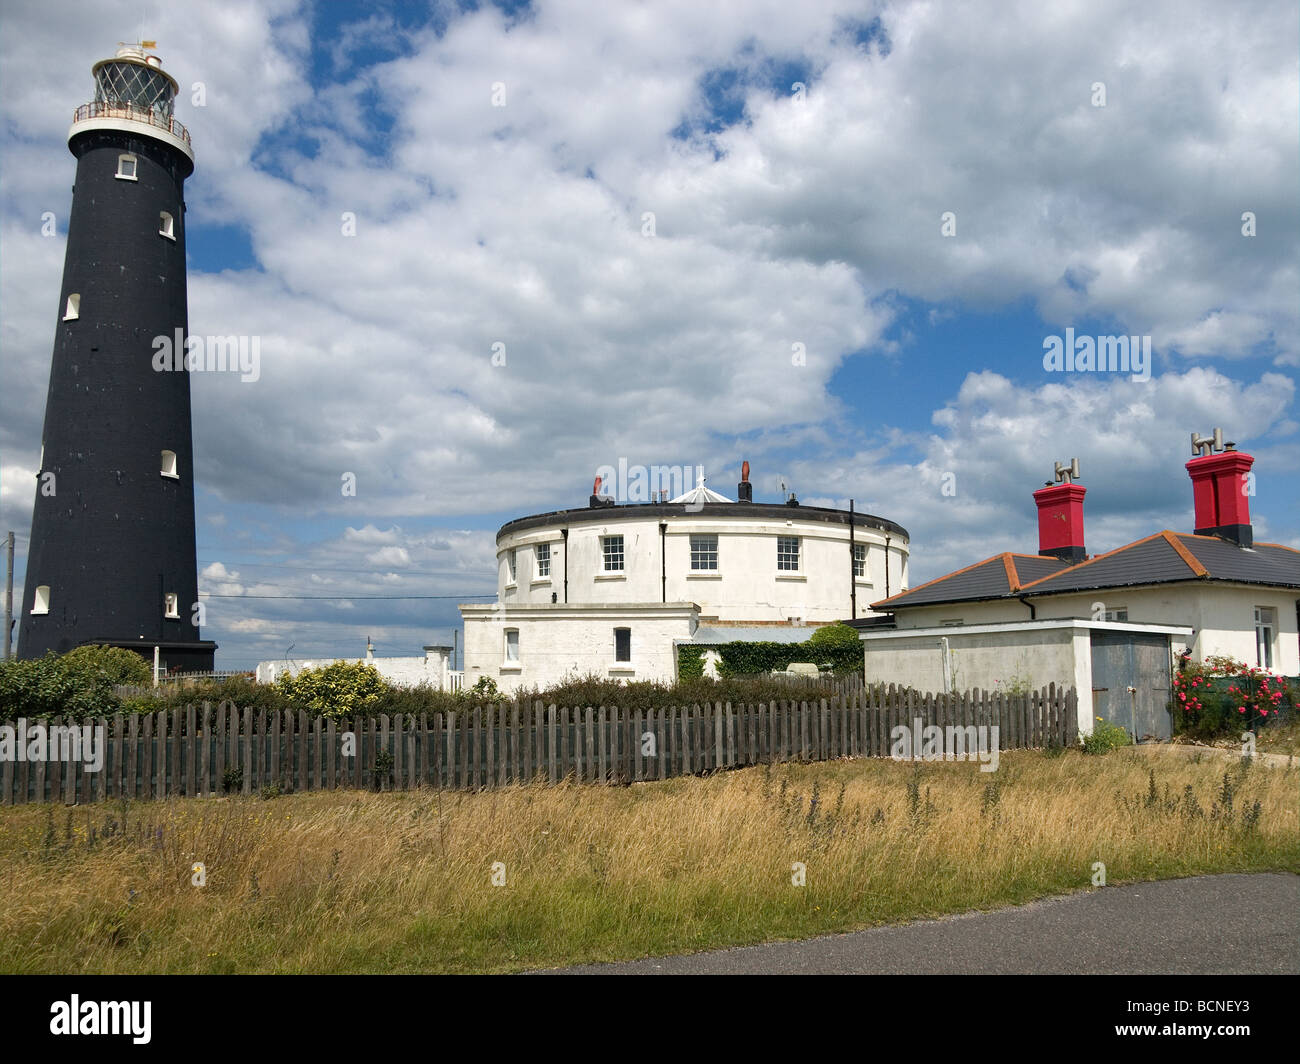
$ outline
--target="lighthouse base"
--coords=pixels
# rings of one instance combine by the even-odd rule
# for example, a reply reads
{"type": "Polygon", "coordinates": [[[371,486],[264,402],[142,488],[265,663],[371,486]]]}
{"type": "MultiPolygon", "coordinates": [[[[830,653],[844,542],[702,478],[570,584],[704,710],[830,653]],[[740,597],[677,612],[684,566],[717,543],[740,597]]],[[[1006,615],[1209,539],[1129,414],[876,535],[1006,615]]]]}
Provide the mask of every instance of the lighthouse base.
{"type": "Polygon", "coordinates": [[[218,645],[210,640],[187,642],[108,640],[89,640],[85,645],[111,646],[127,649],[137,653],[152,666],[154,661],[154,649],[158,648],[160,665],[164,674],[200,672],[210,672],[214,670],[214,656],[218,645]]]}

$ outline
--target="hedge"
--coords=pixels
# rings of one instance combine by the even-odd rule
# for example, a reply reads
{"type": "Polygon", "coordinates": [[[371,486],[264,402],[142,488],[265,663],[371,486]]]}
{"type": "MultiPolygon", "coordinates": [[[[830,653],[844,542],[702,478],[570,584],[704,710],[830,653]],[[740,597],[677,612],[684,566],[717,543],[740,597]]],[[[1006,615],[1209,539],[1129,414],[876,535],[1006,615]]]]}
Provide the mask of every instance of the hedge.
{"type": "Polygon", "coordinates": [[[819,665],[830,665],[833,673],[840,675],[862,671],[864,662],[862,644],[856,630],[847,625],[837,624],[819,628],[808,641],[797,643],[780,643],[768,641],[737,641],[716,645],[685,645],[678,648],[678,674],[683,679],[694,679],[703,675],[703,652],[713,649],[721,656],[717,666],[719,677],[755,675],[785,669],[793,662],[809,662],[819,665]]]}

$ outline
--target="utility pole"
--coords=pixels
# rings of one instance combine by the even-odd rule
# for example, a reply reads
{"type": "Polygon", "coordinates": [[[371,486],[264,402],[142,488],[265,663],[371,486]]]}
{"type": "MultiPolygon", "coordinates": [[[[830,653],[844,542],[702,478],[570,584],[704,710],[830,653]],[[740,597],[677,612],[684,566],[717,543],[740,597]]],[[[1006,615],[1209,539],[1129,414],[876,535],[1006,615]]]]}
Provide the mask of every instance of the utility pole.
{"type": "Polygon", "coordinates": [[[855,500],[850,499],[849,506],[849,534],[851,569],[850,589],[851,609],[851,618],[856,620],[856,551],[855,528],[855,500]]]}
{"type": "Polygon", "coordinates": [[[3,657],[5,661],[11,660],[12,654],[13,600],[13,576],[15,541],[15,535],[14,531],[9,531],[6,538],[6,571],[4,617],[4,627],[5,641],[3,657]]]}

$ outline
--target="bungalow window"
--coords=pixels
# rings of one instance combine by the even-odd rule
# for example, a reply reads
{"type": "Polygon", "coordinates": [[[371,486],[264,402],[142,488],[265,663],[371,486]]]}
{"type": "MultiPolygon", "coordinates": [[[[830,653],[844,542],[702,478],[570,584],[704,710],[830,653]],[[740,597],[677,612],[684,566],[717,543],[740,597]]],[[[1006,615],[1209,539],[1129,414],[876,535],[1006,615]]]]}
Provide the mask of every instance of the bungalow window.
{"type": "Polygon", "coordinates": [[[518,663],[519,659],[519,629],[507,629],[505,632],[505,661],[508,663],[518,663]]]}
{"type": "Polygon", "coordinates": [[[1254,608],[1254,616],[1256,639],[1257,665],[1270,670],[1273,666],[1273,647],[1277,624],[1277,615],[1274,607],[1258,607],[1254,608]]]}
{"type": "Polygon", "coordinates": [[[629,627],[614,628],[615,662],[631,662],[631,631],[629,627]]]}

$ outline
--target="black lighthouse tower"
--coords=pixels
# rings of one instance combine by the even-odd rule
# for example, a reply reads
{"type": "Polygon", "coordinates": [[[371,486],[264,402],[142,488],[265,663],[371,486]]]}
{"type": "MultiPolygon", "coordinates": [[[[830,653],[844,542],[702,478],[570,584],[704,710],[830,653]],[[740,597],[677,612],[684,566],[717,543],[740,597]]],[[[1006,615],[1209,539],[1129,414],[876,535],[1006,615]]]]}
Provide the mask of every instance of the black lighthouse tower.
{"type": "Polygon", "coordinates": [[[178,85],[145,46],[129,45],[94,66],[95,98],[76,110],[67,143],[77,162],[54,344],[17,653],[25,659],[90,643],[127,647],[174,669],[211,670],[216,644],[199,638],[190,385],[183,358],[188,327],[183,183],[195,166],[189,133],[172,115],[178,85]],[[159,349],[174,354],[176,365],[157,371],[159,349]]]}

